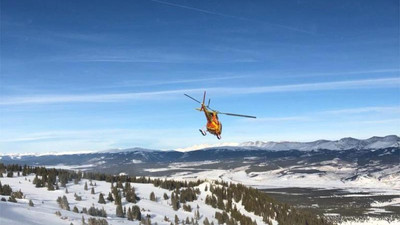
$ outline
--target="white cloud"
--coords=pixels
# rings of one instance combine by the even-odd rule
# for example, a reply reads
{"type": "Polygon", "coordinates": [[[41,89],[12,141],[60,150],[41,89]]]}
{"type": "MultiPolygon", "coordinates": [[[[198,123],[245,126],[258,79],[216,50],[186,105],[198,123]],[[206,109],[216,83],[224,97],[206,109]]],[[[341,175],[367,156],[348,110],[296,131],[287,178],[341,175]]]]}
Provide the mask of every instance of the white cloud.
{"type": "Polygon", "coordinates": [[[8,105],[31,104],[42,104],[63,103],[96,102],[115,102],[131,100],[135,100],[158,99],[162,98],[163,96],[167,96],[172,94],[176,94],[189,93],[196,91],[203,91],[199,89],[190,89],[188,90],[177,90],[159,91],[151,92],[129,93],[105,94],[93,94],[71,95],[53,95],[31,96],[15,97],[3,98],[0,105],[8,105]]]}
{"type": "Polygon", "coordinates": [[[205,82],[216,81],[227,80],[244,78],[248,78],[250,76],[246,76],[242,75],[243,76],[235,76],[215,77],[202,78],[192,79],[180,79],[174,80],[154,81],[147,81],[149,82],[143,81],[126,81],[122,83],[110,87],[125,87],[146,86],[153,86],[160,85],[175,84],[194,83],[205,82]]]}
{"type": "Polygon", "coordinates": [[[181,89],[160,91],[148,92],[125,93],[99,94],[64,95],[54,95],[32,96],[4,97],[0,100],[0,105],[42,104],[67,103],[92,102],[116,102],[132,100],[146,100],[153,99],[157,100],[179,94],[188,93],[200,93],[205,90],[218,94],[223,95],[258,94],[264,93],[287,92],[317,91],[332,90],[357,89],[380,88],[384,88],[399,87],[400,83],[400,78],[395,77],[393,78],[367,79],[343,81],[325,82],[314,83],[296,84],[270,86],[225,88],[214,87],[212,88],[181,89]]]}
{"type": "Polygon", "coordinates": [[[288,117],[262,117],[255,119],[257,120],[251,119],[242,119],[245,120],[247,122],[252,122],[256,123],[265,122],[276,122],[293,121],[307,121],[311,120],[311,118],[306,116],[290,116],[288,117]]]}
{"type": "Polygon", "coordinates": [[[400,113],[400,106],[391,106],[387,107],[368,107],[352,108],[335,110],[325,111],[324,111],[320,113],[333,114],[350,114],[367,113],[371,112],[390,113],[400,113]]]}
{"type": "Polygon", "coordinates": [[[299,74],[291,76],[289,77],[305,77],[330,76],[335,75],[333,76],[344,75],[349,75],[368,74],[387,73],[396,73],[400,72],[400,70],[398,69],[374,69],[370,70],[363,70],[353,71],[331,72],[315,73],[299,74]]]}
{"type": "Polygon", "coordinates": [[[260,93],[283,92],[311,91],[333,90],[352,89],[376,88],[393,87],[399,87],[400,83],[400,78],[396,77],[392,78],[369,79],[355,80],[344,81],[324,82],[315,83],[295,84],[286,85],[268,86],[254,87],[246,88],[225,88],[224,92],[245,94],[260,93]]]}

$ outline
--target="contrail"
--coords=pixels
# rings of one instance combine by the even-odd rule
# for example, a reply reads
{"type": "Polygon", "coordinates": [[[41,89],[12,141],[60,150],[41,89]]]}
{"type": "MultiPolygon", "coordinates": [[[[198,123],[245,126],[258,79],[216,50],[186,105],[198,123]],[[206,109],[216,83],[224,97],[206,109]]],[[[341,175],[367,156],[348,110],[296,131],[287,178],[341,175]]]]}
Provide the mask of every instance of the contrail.
{"type": "Polygon", "coordinates": [[[315,35],[315,33],[310,31],[299,29],[295,27],[288,26],[275,23],[272,23],[263,21],[255,20],[247,18],[226,14],[216,12],[197,8],[184,5],[167,2],[158,0],[150,0],[150,1],[162,4],[181,8],[199,12],[207,14],[219,16],[223,17],[236,19],[240,20],[253,22],[266,24],[277,27],[297,32],[305,33],[315,35]]]}

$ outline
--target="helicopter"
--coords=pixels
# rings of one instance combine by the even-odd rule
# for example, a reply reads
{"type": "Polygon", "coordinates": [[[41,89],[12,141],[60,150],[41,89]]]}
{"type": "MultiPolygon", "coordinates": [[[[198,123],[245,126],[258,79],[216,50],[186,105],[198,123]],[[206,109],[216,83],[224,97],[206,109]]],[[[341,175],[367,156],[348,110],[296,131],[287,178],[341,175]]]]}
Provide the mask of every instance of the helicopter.
{"type": "Polygon", "coordinates": [[[215,135],[220,141],[221,137],[222,129],[222,124],[219,120],[218,118],[218,114],[221,114],[230,116],[234,116],[250,118],[257,118],[254,116],[244,115],[238,114],[219,112],[221,111],[214,110],[209,107],[211,98],[208,100],[208,104],[206,105],[205,106],[206,91],[204,91],[203,101],[201,102],[194,98],[186,94],[183,94],[187,97],[201,104],[201,108],[196,108],[196,110],[201,111],[203,111],[207,120],[206,129],[207,130],[199,129],[200,133],[204,136],[209,132],[209,133],[215,135]]]}

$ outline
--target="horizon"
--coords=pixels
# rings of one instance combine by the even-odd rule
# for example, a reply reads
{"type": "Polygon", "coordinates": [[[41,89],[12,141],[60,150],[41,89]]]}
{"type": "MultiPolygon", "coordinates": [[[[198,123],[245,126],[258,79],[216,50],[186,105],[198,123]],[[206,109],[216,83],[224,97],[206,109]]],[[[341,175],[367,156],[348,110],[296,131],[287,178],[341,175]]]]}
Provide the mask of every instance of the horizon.
{"type": "Polygon", "coordinates": [[[398,1],[374,2],[332,2],[304,1],[295,3],[257,1],[249,3],[225,1],[165,1],[153,0],[134,2],[102,2],[96,5],[92,2],[14,1],[5,0],[1,5],[0,129],[0,153],[33,153],[87,151],[96,151],[137,146],[150,149],[173,149],[225,143],[240,143],[248,141],[291,141],[336,140],[346,137],[365,139],[375,136],[400,135],[400,90],[399,19],[398,1]],[[203,91],[207,91],[207,98],[211,98],[210,107],[219,111],[257,116],[256,120],[220,115],[223,126],[222,138],[219,142],[213,135],[202,136],[197,130],[205,126],[204,115],[194,110],[199,105],[182,94],[186,93],[201,100],[203,91]]]}
{"type": "Polygon", "coordinates": [[[5,153],[0,153],[0,157],[3,156],[26,156],[33,155],[37,156],[52,155],[89,154],[96,153],[104,153],[116,151],[136,150],[153,151],[168,151],[187,152],[194,151],[203,150],[211,148],[230,147],[245,147],[241,145],[249,142],[276,143],[299,143],[303,144],[320,141],[324,141],[333,142],[338,141],[349,138],[355,139],[360,141],[364,141],[373,138],[383,138],[391,136],[396,136],[394,137],[400,138],[400,136],[392,134],[393,135],[378,136],[374,136],[367,138],[363,138],[345,137],[338,139],[332,140],[322,139],[318,139],[310,141],[263,141],[259,140],[255,141],[249,141],[237,143],[228,143],[226,142],[214,144],[201,144],[172,149],[152,149],[144,148],[139,146],[135,146],[126,148],[119,148],[96,150],[90,150],[70,151],[58,152],[60,151],[50,152],[35,152],[5,153]]]}

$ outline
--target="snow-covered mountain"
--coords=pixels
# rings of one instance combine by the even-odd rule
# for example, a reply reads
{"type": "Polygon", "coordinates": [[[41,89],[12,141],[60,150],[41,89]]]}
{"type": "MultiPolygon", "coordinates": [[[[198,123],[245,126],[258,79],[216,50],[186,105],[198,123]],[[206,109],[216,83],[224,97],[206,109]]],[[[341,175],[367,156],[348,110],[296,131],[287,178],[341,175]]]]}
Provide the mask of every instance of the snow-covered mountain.
{"type": "Polygon", "coordinates": [[[251,147],[260,149],[271,150],[297,150],[306,151],[323,149],[328,150],[338,150],[361,149],[379,149],[393,147],[400,147],[400,137],[393,135],[382,137],[370,137],[372,138],[362,140],[349,137],[338,140],[333,141],[325,140],[319,140],[311,142],[269,142],[255,141],[245,142],[238,145],[241,147],[251,147]]]}
{"type": "Polygon", "coordinates": [[[133,148],[121,149],[120,148],[116,149],[112,149],[100,151],[97,153],[116,153],[133,152],[145,152],[160,151],[158,150],[151,149],[136,147],[133,148]]]}
{"type": "Polygon", "coordinates": [[[20,159],[25,157],[60,156],[66,155],[109,154],[117,154],[124,153],[122,154],[135,153],[145,156],[147,154],[163,154],[166,152],[192,152],[200,150],[220,149],[236,151],[251,150],[269,150],[273,151],[292,150],[306,151],[317,150],[340,150],[359,149],[357,150],[366,149],[381,149],[393,147],[400,147],[400,137],[396,135],[387,135],[389,136],[379,137],[375,136],[367,139],[357,139],[349,137],[338,140],[331,141],[329,140],[319,140],[311,142],[291,142],[287,141],[279,142],[270,141],[266,142],[260,141],[251,141],[240,143],[223,143],[207,145],[208,144],[196,145],[191,147],[181,148],[174,150],[167,151],[137,147],[122,149],[111,149],[99,151],[62,152],[32,153],[0,153],[0,161],[4,156],[5,158],[20,159]]]}
{"type": "MultiPolygon", "coordinates": [[[[256,158],[257,162],[252,163],[270,163],[274,165],[282,163],[281,167],[300,164],[301,165],[328,160],[339,160],[348,163],[355,163],[355,168],[367,167],[365,174],[369,174],[368,171],[383,170],[379,166],[385,165],[392,166],[399,164],[400,156],[399,137],[394,135],[383,137],[374,137],[364,140],[360,140],[352,138],[345,138],[335,141],[330,141],[322,140],[302,143],[298,142],[250,142],[244,143],[240,146],[221,146],[186,152],[149,150],[140,148],[121,149],[98,152],[72,154],[54,155],[50,154],[42,155],[1,155],[0,162],[7,164],[24,164],[37,166],[41,165],[76,168],[87,170],[107,171],[109,173],[134,173],[137,175],[151,175],[153,176],[173,174],[179,172],[174,170],[169,170],[158,174],[150,173],[147,170],[162,167],[167,167],[171,164],[178,163],[194,162],[200,164],[211,161],[218,161],[212,168],[228,169],[241,166],[245,166],[248,158],[256,158]],[[369,162],[380,162],[376,164],[369,164],[369,162]]],[[[270,170],[271,166],[261,170],[270,170]]]]}

